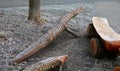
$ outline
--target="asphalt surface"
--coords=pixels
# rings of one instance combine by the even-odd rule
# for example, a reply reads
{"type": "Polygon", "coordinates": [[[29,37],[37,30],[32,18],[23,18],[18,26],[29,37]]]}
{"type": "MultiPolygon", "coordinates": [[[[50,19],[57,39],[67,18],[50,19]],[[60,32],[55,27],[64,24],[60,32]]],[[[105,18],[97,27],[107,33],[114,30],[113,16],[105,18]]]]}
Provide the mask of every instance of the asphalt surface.
{"type": "MultiPolygon", "coordinates": [[[[57,38],[60,38],[53,42],[54,44],[51,46],[49,47],[53,47],[58,46],[55,48],[51,49],[51,48],[47,50],[46,49],[38,54],[40,56],[32,57],[36,59],[35,61],[37,61],[37,58],[42,58],[43,55],[45,59],[46,56],[45,55],[51,54],[49,55],[56,56],[53,54],[61,54],[68,53],[70,54],[69,61],[68,63],[67,61],[66,68],[63,70],[66,71],[111,71],[114,65],[118,64],[118,66],[120,62],[118,61],[104,59],[98,60],[92,59],[94,58],[89,55],[91,55],[87,49],[88,45],[88,41],[84,35],[78,38],[81,38],[76,40],[76,39],[69,41],[71,40],[69,40],[65,42],[59,40],[65,39],[63,40],[69,39],[69,36],[66,37],[66,34],[60,34],[63,36],[57,38]],[[42,56],[39,54],[45,52],[42,56]],[[56,52],[51,52],[54,50],[56,50],[56,52]],[[60,43],[59,45],[57,44],[60,43]],[[87,67],[88,65],[88,69],[87,67]],[[58,41],[60,42],[57,42],[58,41]],[[62,47],[64,48],[61,48],[62,47]],[[62,52],[64,53],[61,53],[62,52]],[[72,70],[73,69],[75,70],[72,70]]],[[[84,0],[85,1],[77,0],[63,0],[59,1],[53,0],[41,0],[42,4],[41,2],[42,5],[61,4],[71,3],[86,2],[96,2],[95,5],[95,6],[97,10],[97,16],[99,16],[107,18],[110,25],[116,32],[120,33],[120,28],[119,30],[120,24],[120,2],[117,0],[106,0],[108,2],[103,2],[105,0],[101,0],[102,2],[101,2],[97,0],[98,1],[90,0],[92,1],[84,0]]],[[[28,6],[28,0],[0,0],[0,6],[1,8],[10,7],[19,7],[28,6]]],[[[6,55],[2,55],[5,57],[1,60],[1,65],[5,65],[7,66],[1,66],[1,70],[3,69],[7,71],[11,69],[8,69],[11,68],[14,69],[12,65],[10,67],[8,65],[9,63],[6,62],[10,60],[6,60],[10,58],[12,57],[7,57],[11,55],[10,54],[14,56],[12,53],[10,53],[12,50],[10,51],[8,51],[8,48],[3,47],[8,53],[9,54],[3,53],[6,55]],[[7,59],[4,59],[6,56],[7,59]],[[9,68],[5,68],[7,67],[9,67],[9,68]]],[[[17,16],[13,14],[16,14],[20,11],[14,11],[15,9],[11,11],[9,10],[8,9],[7,13],[13,13],[11,17],[11,15],[6,18],[0,19],[1,20],[5,19],[5,20],[8,19],[10,23],[11,23],[13,16],[17,16]],[[14,13],[15,12],[17,13],[14,13]]],[[[20,25],[25,23],[27,22],[22,23],[21,20],[18,20],[18,22],[20,25]]],[[[12,43],[10,48],[9,46],[10,49],[13,49],[13,52],[16,50],[12,46],[12,43]]],[[[1,13],[2,15],[6,15],[6,12],[2,10],[3,14],[1,13]]],[[[23,19],[20,17],[24,17],[25,16],[23,15],[19,17],[16,19],[23,19]]],[[[35,60],[31,58],[27,61],[32,63],[31,60],[35,60]]],[[[11,24],[17,24],[15,22],[17,22],[16,20],[11,24]]],[[[60,15],[58,14],[54,14],[58,12],[54,12],[53,15],[60,15]]],[[[91,20],[87,17],[86,18],[85,20],[91,20]]],[[[18,29],[16,26],[10,26],[18,29]]],[[[4,43],[5,44],[2,44],[7,46],[9,45],[4,43]]],[[[86,14],[83,14],[83,16],[87,16],[86,14]]],[[[90,9],[86,7],[88,11],[90,9]]],[[[79,22],[82,22],[79,20],[80,18],[79,18],[78,18],[79,22]]],[[[19,30],[21,31],[25,30],[23,29],[19,30]]],[[[8,42],[11,43],[13,42],[13,39],[12,38],[12,42],[8,42]]],[[[0,23],[3,24],[2,26],[6,24],[0,23]]],[[[27,43],[29,42],[26,39],[27,43]]],[[[17,67],[14,64],[15,68],[17,67]]],[[[25,33],[28,35],[29,31],[28,33],[25,33]]],[[[19,67],[17,68],[21,68],[23,67],[19,67]]],[[[27,31],[25,31],[20,34],[25,32],[27,31]]],[[[16,49],[17,52],[18,52],[17,50],[19,49],[16,49]]],[[[89,6],[88,6],[88,7],[92,8],[89,6]]],[[[87,11],[85,11],[86,13],[87,13],[87,11]]],[[[91,15],[91,14],[87,14],[89,15],[91,15]]],[[[82,19],[84,19],[85,18],[81,18],[82,19]]],[[[119,57],[118,60],[120,60],[119,57]]],[[[60,8],[63,9],[65,8],[60,8]]],[[[23,11],[25,14],[24,10],[23,11]]],[[[90,13],[90,11],[88,12],[89,13],[90,13]]],[[[11,29],[13,30],[12,27],[11,29]]],[[[50,12],[52,12],[51,10],[50,12]]],[[[19,14],[21,15],[21,13],[19,14]]],[[[2,21],[4,22],[6,21],[2,21]]],[[[6,23],[8,23],[7,21],[6,23]]],[[[25,26],[24,24],[23,26],[25,26]]],[[[81,31],[83,31],[82,29],[81,31]]],[[[12,37],[14,37],[13,35],[12,37]]],[[[13,71],[12,69],[11,71],[13,71]]],[[[51,17],[51,14],[50,15],[51,17]]],[[[73,22],[72,23],[73,25],[73,22]]],[[[23,38],[24,40],[24,37],[23,38]]],[[[15,45],[14,46],[15,48],[15,45]]]]}
{"type": "Polygon", "coordinates": [[[108,21],[110,25],[113,29],[114,30],[118,33],[120,34],[120,27],[119,29],[120,25],[120,2],[95,2],[95,4],[97,12],[97,16],[107,18],[108,21]]]}
{"type": "MultiPolygon", "coordinates": [[[[75,3],[88,2],[94,2],[107,1],[116,1],[116,2],[120,1],[120,0],[41,0],[41,4],[44,5],[51,5],[55,4],[53,5],[58,4],[66,4],[75,3]]],[[[21,7],[28,6],[29,0],[0,0],[0,8],[3,8],[8,7],[6,8],[11,7],[21,7]]]]}

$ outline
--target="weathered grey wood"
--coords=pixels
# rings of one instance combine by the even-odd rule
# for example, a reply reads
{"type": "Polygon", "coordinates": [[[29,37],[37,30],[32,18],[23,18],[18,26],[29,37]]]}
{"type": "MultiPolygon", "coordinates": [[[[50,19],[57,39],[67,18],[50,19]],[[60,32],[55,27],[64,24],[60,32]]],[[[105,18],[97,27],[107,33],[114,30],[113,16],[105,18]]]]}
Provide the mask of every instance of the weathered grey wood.
{"type": "Polygon", "coordinates": [[[36,53],[49,44],[54,40],[52,39],[55,39],[61,32],[65,30],[67,26],[66,26],[68,21],[72,18],[76,16],[78,14],[82,12],[82,8],[80,8],[82,7],[78,8],[66,14],[60,21],[57,26],[56,26],[50,30],[44,35],[38,39],[38,41],[34,44],[30,46],[26,49],[19,53],[13,60],[13,61],[18,63],[22,61],[36,53]]]}
{"type": "Polygon", "coordinates": [[[28,20],[30,20],[38,22],[41,20],[40,5],[40,0],[29,0],[29,11],[28,20]]]}

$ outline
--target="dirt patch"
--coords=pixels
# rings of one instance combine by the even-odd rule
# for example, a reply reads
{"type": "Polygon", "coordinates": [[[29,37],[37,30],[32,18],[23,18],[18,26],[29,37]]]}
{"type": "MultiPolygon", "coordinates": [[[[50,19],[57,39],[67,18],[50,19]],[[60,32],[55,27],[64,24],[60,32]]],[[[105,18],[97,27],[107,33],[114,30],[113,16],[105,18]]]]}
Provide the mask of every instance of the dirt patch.
{"type": "Polygon", "coordinates": [[[25,68],[25,67],[38,61],[44,59],[48,57],[59,56],[57,55],[68,54],[69,56],[69,58],[63,68],[63,71],[112,71],[114,65],[118,65],[120,61],[119,57],[115,59],[106,59],[108,58],[100,59],[94,59],[91,54],[90,52],[89,45],[89,40],[86,36],[86,29],[88,25],[91,21],[92,16],[94,16],[96,11],[95,12],[95,8],[94,3],[80,3],[76,4],[57,5],[43,6],[42,8],[42,12],[43,18],[47,19],[47,21],[41,26],[36,25],[34,22],[27,21],[28,9],[27,7],[9,8],[1,8],[0,11],[0,31],[4,31],[7,35],[7,39],[4,39],[0,38],[0,67],[1,71],[19,71],[25,68]],[[65,31],[58,36],[50,45],[43,49],[41,51],[29,58],[25,61],[19,64],[11,63],[11,59],[13,59],[17,54],[23,50],[36,42],[38,38],[45,34],[48,30],[52,28],[56,25],[57,25],[60,19],[68,12],[72,10],[77,7],[80,7],[81,5],[84,9],[84,12],[76,17],[69,21],[68,26],[72,31],[79,35],[79,36],[80,37],[76,38],[72,35],[69,33],[65,31]]]}

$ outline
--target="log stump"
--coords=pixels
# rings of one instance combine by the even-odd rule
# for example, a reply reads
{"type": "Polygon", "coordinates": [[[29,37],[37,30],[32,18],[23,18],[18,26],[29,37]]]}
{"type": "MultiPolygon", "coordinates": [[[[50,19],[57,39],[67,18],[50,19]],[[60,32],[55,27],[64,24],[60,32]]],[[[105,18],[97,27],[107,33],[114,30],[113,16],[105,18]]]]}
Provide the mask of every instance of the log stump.
{"type": "Polygon", "coordinates": [[[120,66],[115,66],[113,70],[114,71],[120,71],[120,66]]]}
{"type": "Polygon", "coordinates": [[[103,46],[103,43],[104,42],[100,41],[100,39],[96,38],[92,38],[90,42],[91,50],[92,55],[96,58],[101,58],[105,57],[110,58],[115,58],[119,55],[115,53],[113,53],[109,51],[103,46]]]}

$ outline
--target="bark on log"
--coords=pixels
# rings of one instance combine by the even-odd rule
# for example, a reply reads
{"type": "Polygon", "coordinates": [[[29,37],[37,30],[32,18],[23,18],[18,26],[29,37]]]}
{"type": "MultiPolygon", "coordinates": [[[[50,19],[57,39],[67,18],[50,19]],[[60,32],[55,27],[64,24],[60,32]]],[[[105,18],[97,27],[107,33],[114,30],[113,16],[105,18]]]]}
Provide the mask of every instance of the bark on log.
{"type": "Polygon", "coordinates": [[[53,41],[53,39],[55,39],[60,33],[66,29],[67,25],[67,23],[69,20],[77,15],[82,12],[82,11],[83,10],[81,6],[80,8],[78,8],[72,11],[67,14],[60,20],[59,24],[50,30],[47,32],[49,33],[47,33],[41,37],[39,38],[38,42],[33,45],[30,46],[26,49],[18,54],[13,60],[13,61],[18,63],[22,61],[31,56],[39,51],[41,51],[39,50],[43,48],[53,41]]]}
{"type": "Polygon", "coordinates": [[[57,71],[62,70],[60,68],[66,61],[68,57],[68,55],[61,55],[63,56],[51,57],[46,59],[38,62],[27,67],[22,71],[57,71]]]}
{"type": "Polygon", "coordinates": [[[94,27],[92,23],[88,25],[87,32],[87,37],[90,38],[95,37],[99,37],[99,36],[94,27]]]}

